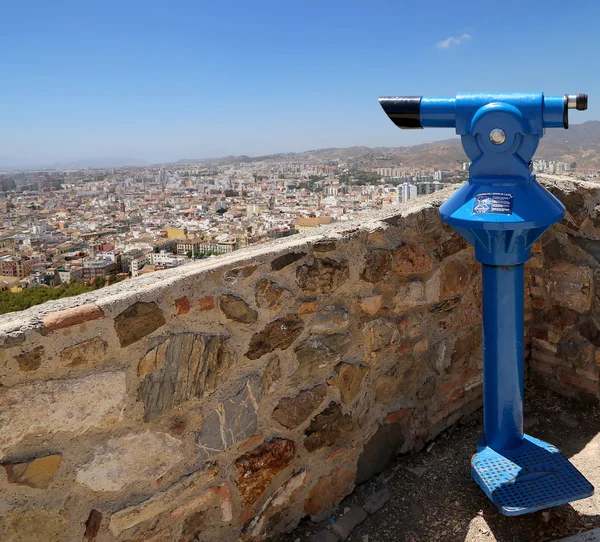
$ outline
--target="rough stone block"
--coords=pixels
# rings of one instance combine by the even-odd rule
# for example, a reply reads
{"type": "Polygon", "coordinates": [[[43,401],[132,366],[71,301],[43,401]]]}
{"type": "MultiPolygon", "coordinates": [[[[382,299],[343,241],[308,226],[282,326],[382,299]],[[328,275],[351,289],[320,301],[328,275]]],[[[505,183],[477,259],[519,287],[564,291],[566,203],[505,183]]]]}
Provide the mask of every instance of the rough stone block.
{"type": "Polygon", "coordinates": [[[410,398],[415,396],[424,382],[430,370],[427,364],[425,364],[421,358],[409,356],[402,356],[387,372],[379,376],[374,385],[375,393],[377,402],[383,404],[390,404],[398,400],[399,397],[410,398]]]}
{"type": "Polygon", "coordinates": [[[482,283],[480,279],[472,280],[470,287],[462,297],[458,311],[458,315],[461,324],[465,327],[473,327],[481,322],[482,314],[482,283]]]}
{"type": "Polygon", "coordinates": [[[201,298],[199,302],[199,306],[201,311],[208,311],[214,309],[215,305],[214,298],[213,296],[208,296],[201,298]]]}
{"type": "Polygon", "coordinates": [[[293,504],[294,500],[298,494],[304,488],[307,475],[306,471],[301,471],[295,475],[273,493],[265,502],[258,514],[255,514],[242,533],[242,541],[259,540],[270,540],[275,533],[286,531],[288,526],[280,523],[282,518],[281,512],[293,504]]]}
{"type": "Polygon", "coordinates": [[[139,396],[145,407],[145,421],[149,421],[159,416],[190,399],[205,396],[213,392],[229,376],[229,370],[234,363],[234,358],[229,348],[227,336],[190,333],[181,333],[166,338],[157,346],[149,351],[140,362],[138,366],[138,375],[142,380],[139,391],[139,396]]]}
{"type": "Polygon", "coordinates": [[[346,541],[354,528],[364,521],[368,516],[366,511],[361,506],[354,506],[334,523],[332,529],[338,536],[341,541],[346,541]]]}
{"type": "Polygon", "coordinates": [[[60,356],[61,364],[72,367],[78,366],[87,363],[92,363],[97,361],[103,357],[107,349],[107,344],[100,336],[78,343],[66,348],[61,352],[60,356]]]}
{"type": "Polygon", "coordinates": [[[51,332],[98,319],[104,318],[104,313],[96,304],[87,304],[48,314],[43,317],[43,322],[46,332],[51,332]]]}
{"type": "Polygon", "coordinates": [[[371,315],[375,315],[381,308],[383,304],[383,295],[376,295],[374,296],[366,297],[361,299],[358,304],[358,309],[366,314],[371,315]]]}
{"type": "Polygon", "coordinates": [[[271,263],[271,267],[273,271],[278,271],[292,264],[306,256],[306,252],[290,252],[274,259],[271,263]]]}
{"type": "Polygon", "coordinates": [[[235,463],[238,474],[238,489],[243,500],[246,505],[252,504],[260,497],[276,475],[288,465],[295,456],[296,446],[293,441],[278,438],[264,444],[246,453],[237,459],[235,463]]]}
{"type": "Polygon", "coordinates": [[[248,278],[258,269],[259,265],[251,265],[246,267],[238,268],[226,271],[223,277],[224,282],[229,285],[234,285],[240,280],[248,278]]]}
{"type": "Polygon", "coordinates": [[[392,256],[390,252],[385,250],[377,249],[370,251],[367,257],[364,269],[360,276],[361,279],[367,282],[374,283],[380,282],[391,269],[392,260],[392,256]]]}
{"type": "Polygon", "coordinates": [[[303,321],[295,314],[289,314],[285,316],[267,324],[261,332],[254,334],[250,342],[248,350],[245,355],[252,360],[260,358],[264,354],[272,352],[277,349],[286,350],[296,340],[301,333],[304,327],[303,321]]]}
{"type": "Polygon", "coordinates": [[[357,485],[368,480],[386,468],[395,458],[398,452],[405,441],[405,429],[402,424],[381,425],[377,431],[366,444],[358,460],[358,464],[356,478],[357,485]]]}
{"type": "Polygon", "coordinates": [[[0,349],[7,349],[22,344],[25,340],[25,333],[18,331],[8,332],[4,337],[4,340],[0,346],[0,349]]]}
{"type": "Polygon", "coordinates": [[[457,338],[455,343],[453,352],[451,357],[450,374],[462,374],[470,367],[475,365],[477,360],[481,359],[482,334],[481,327],[477,327],[466,334],[457,338]]]}
{"type": "Polygon", "coordinates": [[[212,481],[216,474],[216,469],[211,468],[198,471],[183,477],[167,489],[155,494],[148,499],[136,505],[119,510],[111,516],[109,526],[110,531],[114,536],[118,536],[124,531],[142,523],[148,521],[165,512],[173,511],[174,517],[185,517],[187,511],[195,511],[220,496],[220,492],[218,487],[203,489],[204,485],[212,481]]]}
{"type": "Polygon", "coordinates": [[[86,528],[84,534],[84,540],[94,541],[99,531],[102,521],[103,515],[99,510],[91,509],[90,513],[86,522],[86,528]]]}
{"type": "MultiPolygon", "coordinates": [[[[183,524],[182,536],[182,540],[202,540],[211,541],[217,539],[218,533],[222,531],[221,527],[223,523],[230,523],[232,520],[232,508],[231,504],[229,483],[227,482],[220,486],[211,488],[220,499],[211,506],[204,505],[198,509],[190,510],[183,524]]],[[[171,538],[167,542],[175,539],[171,538]]]]}
{"type": "Polygon", "coordinates": [[[181,298],[180,298],[175,301],[175,306],[177,310],[177,316],[180,316],[188,313],[190,309],[190,304],[189,299],[185,296],[181,298]]]}
{"type": "Polygon", "coordinates": [[[62,459],[62,454],[54,454],[22,462],[16,463],[8,463],[3,465],[6,471],[8,482],[20,485],[24,485],[39,489],[47,489],[56,474],[62,459]]]}
{"type": "Polygon", "coordinates": [[[330,252],[336,250],[336,245],[335,241],[325,240],[321,241],[320,241],[313,244],[313,251],[316,252],[330,252]]]}
{"type": "Polygon", "coordinates": [[[298,310],[298,315],[308,315],[317,312],[319,305],[318,301],[305,301],[307,302],[302,302],[298,310]]]}
{"type": "MultiPolygon", "coordinates": [[[[580,368],[590,366],[594,363],[594,354],[595,348],[584,339],[575,337],[571,337],[562,341],[559,347],[560,356],[564,362],[566,361],[580,368]]],[[[538,350],[542,351],[539,347],[538,350]]]]}
{"type": "Polygon", "coordinates": [[[126,393],[126,381],[124,372],[106,372],[92,375],[78,379],[66,379],[46,381],[35,381],[0,390],[0,458],[13,446],[29,435],[52,434],[59,432],[69,432],[76,436],[92,429],[112,426],[122,418],[126,393]]]}
{"type": "Polygon", "coordinates": [[[281,373],[280,360],[278,356],[274,354],[269,360],[263,372],[263,379],[265,391],[266,392],[270,391],[278,380],[281,378],[281,373]]]}
{"type": "Polygon", "coordinates": [[[262,308],[271,308],[276,309],[291,297],[291,292],[268,279],[264,278],[257,283],[255,291],[255,299],[258,306],[262,308]]]}
{"type": "Polygon", "coordinates": [[[317,259],[311,264],[298,267],[296,273],[296,279],[299,287],[305,290],[313,292],[329,293],[334,291],[349,279],[349,268],[346,260],[335,260],[328,258],[322,259],[317,259]]]}
{"type": "Polygon", "coordinates": [[[582,267],[578,267],[571,264],[562,264],[546,269],[545,276],[545,285],[548,296],[553,302],[581,313],[588,311],[590,309],[593,295],[593,273],[591,269],[582,267]]]}
{"type": "Polygon", "coordinates": [[[473,272],[473,268],[471,264],[467,262],[459,260],[450,260],[443,265],[440,272],[440,299],[442,300],[457,296],[462,296],[466,291],[469,286],[470,281],[473,272]]]}
{"type": "Polygon", "coordinates": [[[314,317],[311,328],[312,333],[319,334],[328,334],[339,333],[347,329],[349,325],[349,321],[348,312],[342,308],[333,306],[329,306],[324,308],[318,313],[314,317]]]}
{"type": "Polygon", "coordinates": [[[597,348],[600,348],[600,330],[593,320],[589,320],[582,323],[577,327],[581,335],[597,348]]]}
{"type": "Polygon", "coordinates": [[[354,427],[352,416],[342,413],[340,405],[331,402],[326,409],[317,415],[311,422],[305,433],[304,446],[309,452],[313,452],[324,447],[328,447],[338,444],[347,438],[354,427]]]}
{"type": "Polygon", "coordinates": [[[361,330],[364,338],[365,346],[369,351],[373,352],[385,347],[391,346],[396,343],[399,337],[399,331],[397,325],[393,322],[380,318],[366,323],[361,326],[361,330]]]}
{"type": "Polygon", "coordinates": [[[352,403],[362,389],[363,382],[369,371],[368,367],[359,367],[346,363],[342,363],[335,367],[337,376],[333,377],[328,380],[328,384],[335,386],[339,389],[342,401],[346,404],[352,403]]]}
{"type": "Polygon", "coordinates": [[[8,542],[61,542],[68,539],[69,529],[69,518],[66,510],[49,507],[39,507],[28,506],[15,508],[0,517],[0,532],[2,540],[8,542]]]}
{"type": "Polygon", "coordinates": [[[327,530],[323,530],[312,535],[309,542],[338,542],[338,537],[331,531],[327,530]]]}
{"type": "Polygon", "coordinates": [[[371,495],[365,503],[363,507],[365,511],[369,514],[373,514],[380,510],[391,498],[391,494],[388,488],[384,487],[371,495]]]}
{"type": "Polygon", "coordinates": [[[385,421],[386,424],[393,424],[398,423],[406,419],[410,416],[413,411],[413,408],[404,408],[390,413],[386,416],[385,421]]]}
{"type": "Polygon", "coordinates": [[[257,414],[263,391],[261,378],[256,377],[247,381],[242,390],[226,401],[219,404],[215,410],[207,415],[200,431],[197,435],[197,444],[199,451],[199,455],[202,459],[206,459],[249,437],[255,433],[257,426],[257,414]]]}
{"type": "Polygon", "coordinates": [[[134,343],[158,329],[166,323],[162,312],[154,302],[137,302],[121,313],[115,319],[115,329],[120,341],[121,347],[125,347],[134,343]]]}
{"type": "Polygon", "coordinates": [[[310,491],[304,502],[304,510],[307,515],[315,516],[332,508],[354,489],[354,483],[355,473],[347,469],[341,467],[334,470],[329,474],[320,478],[315,485],[310,491]]]}
{"type": "Polygon", "coordinates": [[[14,357],[18,363],[20,371],[28,372],[37,370],[40,366],[45,352],[44,346],[36,346],[32,351],[23,353],[14,357]]]}
{"type": "Polygon", "coordinates": [[[133,434],[122,437],[111,439],[105,444],[96,449],[93,460],[78,469],[76,475],[76,481],[88,487],[94,491],[111,492],[118,491],[136,482],[155,481],[184,459],[183,454],[180,449],[182,442],[165,433],[153,433],[148,431],[140,434],[133,434]]]}
{"type": "Polygon", "coordinates": [[[219,297],[219,307],[227,318],[243,324],[250,324],[256,322],[258,313],[253,309],[241,298],[231,295],[223,295],[219,297]]]}
{"type": "Polygon", "coordinates": [[[394,312],[401,313],[423,306],[427,304],[426,292],[424,283],[419,281],[412,281],[399,284],[397,288],[397,294],[394,299],[394,312]]]}
{"type": "Polygon", "coordinates": [[[288,429],[293,429],[305,421],[320,404],[327,394],[327,386],[323,384],[307,390],[302,390],[294,397],[286,397],[281,399],[273,412],[272,418],[288,429]]]}
{"type": "Polygon", "coordinates": [[[413,348],[413,352],[416,354],[421,354],[427,352],[429,349],[429,345],[428,340],[429,339],[425,338],[415,344],[413,348]]]}
{"type": "Polygon", "coordinates": [[[343,334],[323,335],[311,335],[304,340],[295,348],[295,352],[298,363],[298,367],[294,373],[290,376],[290,383],[294,385],[304,385],[307,381],[314,380],[317,375],[329,366],[340,361],[348,349],[352,338],[351,333],[341,333],[343,334]]]}
{"type": "Polygon", "coordinates": [[[394,272],[398,277],[403,278],[418,275],[422,275],[431,269],[433,263],[431,258],[425,250],[419,245],[413,242],[409,242],[402,245],[393,252],[393,258],[392,267],[394,272]]]}
{"type": "Polygon", "coordinates": [[[566,330],[576,324],[581,317],[581,313],[573,309],[557,305],[552,305],[546,313],[543,320],[548,324],[562,331],[566,330]]]}
{"type": "Polygon", "coordinates": [[[440,244],[439,247],[436,251],[436,256],[441,260],[445,259],[450,256],[468,247],[469,245],[466,241],[461,235],[456,232],[453,232],[450,237],[440,244]]]}

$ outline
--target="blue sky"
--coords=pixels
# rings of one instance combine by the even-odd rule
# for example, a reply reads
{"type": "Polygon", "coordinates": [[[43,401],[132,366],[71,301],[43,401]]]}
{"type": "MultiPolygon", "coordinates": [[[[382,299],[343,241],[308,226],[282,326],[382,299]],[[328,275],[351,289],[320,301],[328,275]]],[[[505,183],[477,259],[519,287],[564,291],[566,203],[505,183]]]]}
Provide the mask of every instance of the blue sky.
{"type": "Polygon", "coordinates": [[[256,154],[358,145],[379,146],[408,145],[452,136],[450,131],[400,131],[385,117],[376,100],[379,95],[450,95],[466,91],[543,91],[549,94],[587,92],[590,96],[590,110],[572,116],[572,123],[600,118],[598,55],[600,48],[600,2],[583,0],[573,12],[561,1],[392,1],[368,2],[313,0],[296,1],[108,0],[98,1],[22,0],[4,3],[0,9],[0,163],[17,161],[31,164],[112,156],[129,156],[153,162],[228,154],[256,154]]]}

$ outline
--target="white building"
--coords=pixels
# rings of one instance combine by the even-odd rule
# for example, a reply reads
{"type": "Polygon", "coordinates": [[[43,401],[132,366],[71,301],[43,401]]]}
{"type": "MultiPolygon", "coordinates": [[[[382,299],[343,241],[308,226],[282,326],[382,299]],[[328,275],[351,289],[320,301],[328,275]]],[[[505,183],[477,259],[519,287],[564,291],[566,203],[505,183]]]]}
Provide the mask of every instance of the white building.
{"type": "Polygon", "coordinates": [[[32,228],[32,233],[35,235],[41,235],[47,232],[48,230],[48,225],[45,223],[38,223],[40,224],[33,225],[32,228]]]}
{"type": "Polygon", "coordinates": [[[158,253],[150,253],[147,255],[150,264],[155,265],[159,265],[167,267],[176,267],[190,261],[187,257],[174,255],[174,254],[165,251],[161,251],[158,253]]]}
{"type": "Polygon", "coordinates": [[[406,202],[417,197],[417,186],[409,183],[405,183],[398,187],[398,203],[406,202]]]}

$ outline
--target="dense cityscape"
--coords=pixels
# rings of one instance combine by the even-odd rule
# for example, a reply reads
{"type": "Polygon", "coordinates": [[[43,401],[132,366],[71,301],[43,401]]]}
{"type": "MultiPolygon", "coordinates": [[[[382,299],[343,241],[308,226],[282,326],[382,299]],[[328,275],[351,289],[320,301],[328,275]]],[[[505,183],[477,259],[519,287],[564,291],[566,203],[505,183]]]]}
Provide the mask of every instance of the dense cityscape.
{"type": "MultiPolygon", "coordinates": [[[[249,159],[147,167],[104,169],[23,171],[0,173],[0,293],[0,313],[18,310],[46,300],[75,294],[159,270],[189,264],[196,260],[228,253],[250,245],[314,229],[333,222],[349,220],[362,211],[400,204],[466,179],[468,163],[458,164],[451,170],[383,165],[376,158],[367,165],[351,160],[299,160],[292,158],[267,157],[263,160],[249,159]]],[[[535,164],[538,171],[569,172],[570,163],[540,161],[535,164]]]]}

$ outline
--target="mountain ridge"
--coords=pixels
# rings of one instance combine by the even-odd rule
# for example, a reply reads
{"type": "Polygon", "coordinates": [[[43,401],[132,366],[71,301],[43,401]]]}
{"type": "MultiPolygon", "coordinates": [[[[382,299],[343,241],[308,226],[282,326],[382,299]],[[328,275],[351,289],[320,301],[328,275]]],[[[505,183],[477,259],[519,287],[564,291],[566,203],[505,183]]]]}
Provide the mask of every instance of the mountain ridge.
{"type": "MultiPolygon", "coordinates": [[[[426,143],[396,147],[388,146],[369,147],[360,145],[348,147],[332,147],[296,152],[265,154],[257,156],[239,155],[197,159],[181,159],[177,161],[154,163],[129,157],[111,157],[63,162],[29,167],[0,164],[0,170],[73,169],[104,169],[116,167],[176,166],[210,163],[224,164],[245,162],[249,163],[272,160],[299,160],[312,159],[351,161],[357,166],[375,163],[380,167],[392,166],[409,167],[432,167],[442,169],[451,169],[468,160],[457,137],[426,143]]],[[[565,131],[558,129],[547,130],[536,152],[535,159],[576,162],[579,167],[600,170],[600,121],[593,120],[570,126],[569,130],[565,131]]]]}
{"type": "MultiPolygon", "coordinates": [[[[256,162],[286,158],[300,160],[314,158],[334,160],[357,160],[359,164],[368,160],[382,162],[379,167],[386,167],[385,161],[401,162],[401,167],[436,167],[442,169],[451,169],[468,160],[462,148],[458,135],[457,137],[426,143],[397,147],[372,147],[362,146],[322,148],[299,152],[281,153],[260,156],[234,155],[212,159],[186,160],[188,164],[210,162],[224,164],[235,162],[256,162]]],[[[579,167],[600,169],[600,121],[588,121],[580,124],[573,125],[566,131],[558,129],[547,130],[536,152],[535,159],[576,162],[579,167]]]]}

